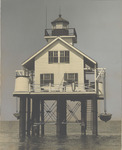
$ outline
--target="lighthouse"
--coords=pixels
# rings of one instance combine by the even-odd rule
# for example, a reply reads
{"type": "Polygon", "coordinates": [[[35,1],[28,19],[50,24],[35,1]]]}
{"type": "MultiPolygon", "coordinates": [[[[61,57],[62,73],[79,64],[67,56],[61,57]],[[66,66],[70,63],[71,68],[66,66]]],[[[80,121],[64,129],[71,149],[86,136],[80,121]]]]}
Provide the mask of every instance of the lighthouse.
{"type": "MultiPolygon", "coordinates": [[[[20,105],[19,116],[19,132],[20,138],[25,137],[27,133],[28,137],[29,135],[35,136],[44,135],[45,121],[45,105],[46,101],[55,101],[56,113],[56,118],[55,122],[56,126],[56,134],[59,136],[67,134],[67,130],[68,118],[67,112],[68,110],[71,114],[75,113],[76,109],[80,106],[80,120],[75,121],[81,125],[81,134],[88,134],[87,130],[89,122],[91,123],[91,131],[93,135],[98,135],[98,113],[97,109],[98,105],[98,100],[103,100],[104,98],[105,92],[103,84],[103,80],[106,72],[105,68],[98,68],[98,63],[90,57],[74,46],[77,42],[77,34],[75,28],[69,28],[69,21],[63,19],[60,14],[57,19],[51,22],[51,28],[44,31],[44,37],[47,42],[47,44],[37,52],[29,58],[22,63],[23,70],[16,70],[15,89],[12,96],[18,97],[20,105]],[[75,109],[71,110],[68,106],[67,102],[68,100],[79,103],[75,109]]],[[[47,113],[51,113],[48,110],[47,113]]]]}

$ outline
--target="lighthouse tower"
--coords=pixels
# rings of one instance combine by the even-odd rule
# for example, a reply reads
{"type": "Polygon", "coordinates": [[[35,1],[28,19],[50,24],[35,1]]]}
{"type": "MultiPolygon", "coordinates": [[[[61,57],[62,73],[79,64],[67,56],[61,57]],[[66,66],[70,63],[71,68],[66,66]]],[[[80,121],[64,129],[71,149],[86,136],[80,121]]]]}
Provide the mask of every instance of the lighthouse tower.
{"type": "Polygon", "coordinates": [[[55,39],[58,35],[59,36],[64,40],[69,43],[69,44],[74,45],[74,43],[77,43],[77,35],[75,29],[76,28],[69,28],[69,22],[61,17],[61,15],[59,15],[59,17],[55,20],[51,22],[52,26],[52,29],[45,29],[45,37],[44,37],[47,41],[48,43],[55,39]]]}
{"type": "Polygon", "coordinates": [[[76,119],[74,123],[79,123],[81,126],[81,134],[89,134],[88,130],[90,129],[92,134],[97,135],[97,127],[98,129],[97,120],[97,101],[100,99],[104,99],[103,84],[103,78],[105,73],[105,69],[99,68],[97,62],[85,54],[80,50],[74,47],[74,44],[77,43],[77,36],[75,28],[69,28],[69,22],[63,18],[60,14],[57,19],[51,22],[52,25],[52,29],[45,29],[45,33],[44,38],[46,39],[47,43],[43,48],[22,63],[23,70],[16,70],[15,89],[13,95],[14,96],[19,98],[20,105],[19,116],[18,116],[20,124],[19,131],[20,138],[25,136],[27,130],[27,135],[38,136],[41,130],[41,135],[44,135],[44,125],[49,122],[45,121],[46,112],[49,116],[57,119],[53,120],[56,125],[56,131],[57,135],[67,135],[67,124],[71,122],[69,122],[69,116],[75,116],[75,113],[80,106],[80,119],[74,118],[76,119]],[[49,101],[54,101],[56,102],[48,111],[46,105],[47,99],[49,101]],[[67,101],[77,102],[76,106],[72,110],[68,105],[67,101]],[[56,116],[54,117],[54,113],[51,113],[55,104],[56,110],[56,116]]]}

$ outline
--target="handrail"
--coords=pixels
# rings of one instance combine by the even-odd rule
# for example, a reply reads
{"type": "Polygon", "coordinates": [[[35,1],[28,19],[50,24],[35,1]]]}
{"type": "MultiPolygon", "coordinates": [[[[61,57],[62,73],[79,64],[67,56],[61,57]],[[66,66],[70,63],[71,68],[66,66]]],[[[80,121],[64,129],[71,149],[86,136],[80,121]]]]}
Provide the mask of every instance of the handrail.
{"type": "Polygon", "coordinates": [[[30,92],[82,92],[89,91],[87,92],[91,91],[95,91],[95,83],[89,83],[91,84],[85,83],[87,84],[68,84],[64,86],[63,84],[54,84],[50,85],[52,84],[41,86],[39,85],[41,84],[30,84],[30,92]]]}
{"type": "MultiPolygon", "coordinates": [[[[45,36],[54,36],[56,34],[52,32],[58,30],[67,30],[69,32],[65,33],[64,32],[64,36],[65,34],[68,35],[75,35],[77,38],[77,35],[75,29],[76,28],[64,28],[60,29],[45,29],[45,36]]],[[[62,35],[63,37],[63,33],[62,35]]]]}

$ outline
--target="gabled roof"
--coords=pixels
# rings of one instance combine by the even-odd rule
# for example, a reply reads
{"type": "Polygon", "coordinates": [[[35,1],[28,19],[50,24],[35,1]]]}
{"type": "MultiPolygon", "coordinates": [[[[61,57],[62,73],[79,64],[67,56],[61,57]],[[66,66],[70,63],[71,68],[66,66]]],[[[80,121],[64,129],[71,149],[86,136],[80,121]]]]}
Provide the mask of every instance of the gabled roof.
{"type": "Polygon", "coordinates": [[[66,41],[59,37],[58,37],[51,42],[45,46],[40,50],[32,56],[22,63],[22,66],[27,67],[29,69],[34,68],[34,63],[35,57],[45,50],[47,48],[53,44],[57,41],[59,40],[64,43],[71,48],[80,54],[84,57],[86,63],[87,61],[88,65],[90,63],[92,63],[92,66],[94,63],[94,65],[98,63],[91,58],[76,48],[70,44],[66,42],[66,41]]]}

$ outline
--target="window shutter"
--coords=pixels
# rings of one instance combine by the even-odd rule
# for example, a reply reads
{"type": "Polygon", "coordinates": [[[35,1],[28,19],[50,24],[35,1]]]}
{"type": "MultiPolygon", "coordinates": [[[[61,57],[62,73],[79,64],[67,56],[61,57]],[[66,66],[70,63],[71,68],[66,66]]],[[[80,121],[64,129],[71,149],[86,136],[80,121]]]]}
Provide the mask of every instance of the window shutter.
{"type": "Polygon", "coordinates": [[[78,73],[75,73],[75,81],[78,81],[78,73]]]}
{"type": "Polygon", "coordinates": [[[67,81],[67,73],[64,73],[64,80],[67,81]]]}
{"type": "Polygon", "coordinates": [[[43,74],[40,74],[40,85],[44,84],[43,83],[43,74]]]}
{"type": "Polygon", "coordinates": [[[51,84],[54,84],[54,74],[51,74],[51,84]]]}

